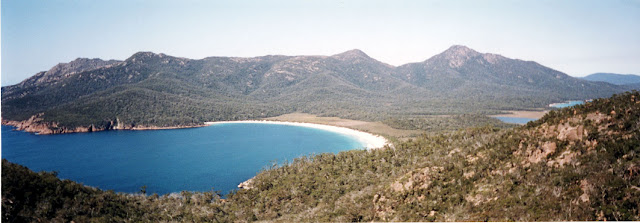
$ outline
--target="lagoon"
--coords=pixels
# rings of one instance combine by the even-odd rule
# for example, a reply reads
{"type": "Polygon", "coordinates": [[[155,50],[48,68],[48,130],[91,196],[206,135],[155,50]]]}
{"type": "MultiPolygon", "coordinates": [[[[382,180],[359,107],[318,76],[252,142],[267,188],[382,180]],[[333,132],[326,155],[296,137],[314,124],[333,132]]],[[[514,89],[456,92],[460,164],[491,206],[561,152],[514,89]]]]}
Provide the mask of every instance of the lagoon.
{"type": "Polygon", "coordinates": [[[496,116],[494,117],[498,119],[501,121],[506,123],[519,124],[525,124],[529,122],[530,121],[534,121],[538,119],[532,118],[514,117],[508,117],[496,116]]]}
{"type": "Polygon", "coordinates": [[[549,105],[549,107],[560,108],[570,107],[573,106],[581,104],[585,103],[583,102],[585,101],[575,100],[573,101],[569,101],[562,103],[554,103],[549,105]]]}
{"type": "Polygon", "coordinates": [[[361,149],[365,147],[363,143],[350,136],[324,130],[297,126],[248,123],[215,125],[198,128],[143,131],[110,131],[53,135],[37,135],[13,130],[11,126],[2,126],[2,158],[27,167],[35,171],[57,171],[60,178],[68,179],[105,190],[134,193],[140,191],[141,186],[147,186],[147,193],[164,194],[186,190],[191,191],[209,191],[213,188],[225,193],[237,188],[238,184],[252,177],[263,168],[271,165],[273,161],[291,160],[300,156],[326,152],[335,153],[346,150],[361,149]]]}

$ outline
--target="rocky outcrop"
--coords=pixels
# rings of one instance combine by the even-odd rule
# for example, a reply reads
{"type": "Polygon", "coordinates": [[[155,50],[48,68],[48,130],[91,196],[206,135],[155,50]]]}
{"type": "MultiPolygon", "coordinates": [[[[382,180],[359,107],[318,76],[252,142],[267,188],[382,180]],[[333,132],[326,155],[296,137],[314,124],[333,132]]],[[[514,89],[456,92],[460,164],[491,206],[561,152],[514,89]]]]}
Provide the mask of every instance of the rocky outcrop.
{"type": "Polygon", "coordinates": [[[250,189],[254,188],[253,186],[253,182],[254,178],[250,178],[252,179],[249,179],[243,182],[238,185],[238,188],[243,189],[250,189]]]}
{"type": "Polygon", "coordinates": [[[6,100],[15,98],[19,98],[36,92],[48,86],[51,86],[69,77],[82,72],[103,68],[108,68],[120,64],[122,61],[114,60],[107,60],[107,61],[99,59],[79,58],[68,63],[60,63],[49,70],[40,72],[29,78],[15,85],[2,87],[2,100],[6,100]]]}
{"type": "Polygon", "coordinates": [[[45,135],[50,134],[76,133],[85,132],[92,132],[110,130],[150,130],[173,129],[187,128],[202,127],[207,125],[202,124],[196,125],[186,125],[168,126],[162,127],[156,126],[125,124],[121,122],[117,118],[116,122],[111,121],[111,122],[104,126],[97,126],[93,124],[86,126],[68,127],[62,126],[58,123],[45,121],[43,118],[44,113],[40,113],[30,117],[29,119],[20,121],[7,120],[3,119],[2,121],[2,125],[8,125],[16,127],[16,130],[45,135]]]}
{"type": "Polygon", "coordinates": [[[515,155],[523,156],[522,165],[527,166],[544,161],[549,166],[562,167],[569,164],[574,164],[576,161],[576,157],[583,153],[579,150],[571,150],[575,145],[579,144],[586,147],[588,151],[592,151],[599,143],[595,140],[590,140],[586,137],[589,135],[584,123],[588,122],[595,123],[598,127],[598,132],[611,134],[610,130],[606,130],[610,124],[602,123],[606,121],[611,120],[611,116],[597,112],[584,115],[584,117],[574,117],[566,119],[555,125],[550,125],[545,123],[536,128],[527,131],[528,136],[543,136],[539,139],[539,143],[530,143],[520,142],[519,149],[514,152],[515,155]],[[564,146],[558,147],[560,142],[564,142],[564,146]]]}
{"type": "Polygon", "coordinates": [[[83,132],[100,131],[105,129],[96,129],[93,125],[86,127],[77,127],[73,128],[65,127],[60,126],[57,122],[48,122],[44,121],[42,117],[45,113],[40,113],[30,117],[29,119],[20,121],[2,120],[2,125],[10,125],[16,127],[20,131],[24,131],[39,134],[51,134],[70,133],[83,132]]]}

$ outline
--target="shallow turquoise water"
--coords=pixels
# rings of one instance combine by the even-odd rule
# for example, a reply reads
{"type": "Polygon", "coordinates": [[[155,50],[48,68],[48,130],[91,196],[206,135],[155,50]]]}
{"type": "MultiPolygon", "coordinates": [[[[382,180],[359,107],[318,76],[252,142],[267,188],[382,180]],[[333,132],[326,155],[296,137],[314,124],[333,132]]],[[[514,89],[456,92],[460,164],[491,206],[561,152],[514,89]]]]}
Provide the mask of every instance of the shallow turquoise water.
{"type": "Polygon", "coordinates": [[[569,102],[561,103],[557,103],[553,105],[549,106],[552,107],[559,108],[563,108],[577,105],[582,104],[585,102],[583,101],[567,101],[569,102]]]}
{"type": "Polygon", "coordinates": [[[270,165],[275,159],[279,162],[310,154],[328,152],[336,153],[344,150],[363,149],[364,145],[351,137],[332,132],[304,127],[267,124],[246,124],[235,123],[217,125],[199,128],[144,131],[110,131],[54,135],[37,135],[13,130],[11,126],[2,126],[2,157],[12,162],[24,165],[35,171],[58,171],[59,177],[76,181],[87,185],[118,192],[138,192],[143,185],[147,185],[147,193],[163,194],[185,190],[194,191],[210,191],[212,187],[225,193],[237,188],[238,184],[252,177],[263,168],[270,165]]]}
{"type": "Polygon", "coordinates": [[[537,120],[537,119],[528,118],[514,117],[494,117],[506,123],[521,124],[526,124],[527,122],[537,120]]]}

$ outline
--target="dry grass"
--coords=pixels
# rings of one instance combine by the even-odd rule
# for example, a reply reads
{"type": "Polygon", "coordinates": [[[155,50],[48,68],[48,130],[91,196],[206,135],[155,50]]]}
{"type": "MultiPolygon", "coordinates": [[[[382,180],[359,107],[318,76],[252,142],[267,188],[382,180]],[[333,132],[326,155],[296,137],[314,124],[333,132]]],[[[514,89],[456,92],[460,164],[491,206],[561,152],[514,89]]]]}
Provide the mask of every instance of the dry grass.
{"type": "Polygon", "coordinates": [[[521,111],[511,110],[509,111],[505,111],[503,112],[507,112],[510,114],[490,115],[490,117],[507,117],[526,118],[539,119],[545,115],[549,110],[533,111],[521,111]]]}
{"type": "Polygon", "coordinates": [[[415,137],[423,132],[418,130],[405,130],[393,128],[381,122],[369,122],[356,120],[344,119],[336,117],[319,117],[315,115],[303,113],[292,113],[274,117],[266,118],[263,120],[279,121],[300,122],[321,124],[344,127],[367,132],[383,136],[389,138],[399,139],[402,140],[415,137]]]}

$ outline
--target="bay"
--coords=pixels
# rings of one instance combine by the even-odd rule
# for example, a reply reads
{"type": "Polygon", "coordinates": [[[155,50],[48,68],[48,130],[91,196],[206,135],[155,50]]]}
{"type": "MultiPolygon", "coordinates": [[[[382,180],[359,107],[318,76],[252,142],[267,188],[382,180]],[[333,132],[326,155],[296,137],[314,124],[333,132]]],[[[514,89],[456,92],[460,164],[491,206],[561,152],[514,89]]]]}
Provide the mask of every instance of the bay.
{"type": "Polygon", "coordinates": [[[183,191],[204,191],[219,190],[225,193],[237,188],[238,184],[252,177],[262,169],[271,165],[275,160],[279,163],[306,155],[328,152],[333,153],[354,149],[363,149],[364,145],[352,137],[333,132],[305,127],[267,124],[230,123],[197,128],[144,131],[109,131],[53,135],[38,135],[14,130],[9,126],[2,126],[2,158],[18,164],[24,165],[34,171],[57,171],[60,178],[68,179],[101,189],[132,193],[139,192],[142,186],[147,186],[147,193],[164,194],[183,191]]]}

